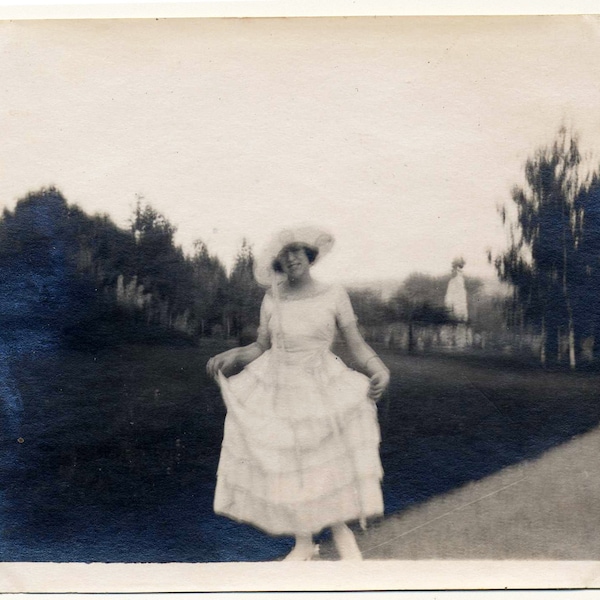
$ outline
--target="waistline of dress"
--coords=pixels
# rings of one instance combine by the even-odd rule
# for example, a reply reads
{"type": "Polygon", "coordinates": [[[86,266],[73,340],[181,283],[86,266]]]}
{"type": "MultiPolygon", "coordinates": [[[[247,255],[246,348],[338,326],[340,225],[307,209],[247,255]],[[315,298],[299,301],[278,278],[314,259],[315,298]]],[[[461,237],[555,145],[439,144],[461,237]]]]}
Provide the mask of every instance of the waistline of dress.
{"type": "Polygon", "coordinates": [[[304,369],[311,370],[317,368],[322,368],[326,362],[336,361],[341,362],[339,358],[327,347],[316,349],[307,350],[305,349],[296,351],[292,350],[280,350],[276,348],[269,349],[270,359],[275,365],[279,364],[288,367],[298,367],[304,369]]]}

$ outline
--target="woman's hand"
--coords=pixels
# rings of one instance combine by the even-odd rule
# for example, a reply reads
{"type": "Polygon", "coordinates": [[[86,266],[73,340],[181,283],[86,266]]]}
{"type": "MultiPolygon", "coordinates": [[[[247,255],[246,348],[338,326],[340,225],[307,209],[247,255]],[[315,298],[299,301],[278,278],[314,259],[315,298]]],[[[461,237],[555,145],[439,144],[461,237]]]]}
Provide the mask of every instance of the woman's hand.
{"type": "Polygon", "coordinates": [[[209,359],[206,368],[208,374],[214,379],[219,371],[228,371],[234,367],[237,361],[238,348],[234,348],[217,355],[209,359]]]}
{"type": "Polygon", "coordinates": [[[356,323],[349,323],[340,329],[355,361],[363,367],[358,369],[370,378],[370,383],[368,393],[368,397],[376,401],[380,399],[381,396],[389,384],[390,378],[390,371],[373,350],[367,345],[359,331],[356,323]]]}
{"type": "Polygon", "coordinates": [[[376,401],[380,399],[383,393],[389,385],[390,377],[389,371],[385,370],[380,370],[374,373],[370,378],[370,383],[369,388],[368,397],[376,401]]]}
{"type": "Polygon", "coordinates": [[[219,371],[223,371],[226,376],[231,369],[244,367],[249,363],[253,361],[265,352],[265,346],[257,341],[253,343],[242,347],[232,348],[211,358],[208,362],[206,368],[209,375],[214,378],[219,371]]]}

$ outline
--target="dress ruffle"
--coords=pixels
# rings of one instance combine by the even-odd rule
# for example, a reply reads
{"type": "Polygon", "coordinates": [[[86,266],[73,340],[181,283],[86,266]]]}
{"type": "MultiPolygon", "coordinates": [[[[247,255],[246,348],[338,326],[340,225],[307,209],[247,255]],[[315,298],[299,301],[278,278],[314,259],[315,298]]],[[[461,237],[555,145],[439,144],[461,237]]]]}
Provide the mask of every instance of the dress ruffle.
{"type": "Polygon", "coordinates": [[[269,350],[237,375],[227,379],[220,377],[221,390],[227,407],[227,415],[214,504],[215,512],[256,526],[272,534],[314,533],[337,522],[363,519],[384,513],[380,482],[383,473],[379,456],[380,435],[375,404],[367,396],[369,382],[366,377],[350,369],[329,350],[298,354],[276,355],[276,350],[269,350]]]}

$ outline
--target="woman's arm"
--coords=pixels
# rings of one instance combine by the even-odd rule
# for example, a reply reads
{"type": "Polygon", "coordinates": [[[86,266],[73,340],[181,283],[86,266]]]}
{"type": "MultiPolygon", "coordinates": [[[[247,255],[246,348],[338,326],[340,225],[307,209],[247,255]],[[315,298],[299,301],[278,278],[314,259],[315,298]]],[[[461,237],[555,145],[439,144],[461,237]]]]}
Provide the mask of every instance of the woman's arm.
{"type": "Polygon", "coordinates": [[[270,301],[268,295],[264,296],[260,311],[260,323],[256,342],[245,346],[234,348],[219,354],[209,359],[206,368],[209,375],[214,378],[219,371],[223,371],[225,375],[231,370],[235,368],[242,368],[256,359],[263,354],[266,350],[270,348],[270,338],[267,325],[270,317],[270,301]]]}
{"type": "Polygon", "coordinates": [[[212,377],[216,377],[218,371],[222,371],[227,372],[235,368],[242,368],[262,355],[269,347],[269,341],[265,336],[259,335],[257,341],[251,344],[241,347],[233,348],[217,355],[208,360],[206,369],[208,374],[212,377]]]}
{"type": "Polygon", "coordinates": [[[363,372],[370,377],[370,384],[369,397],[375,400],[379,399],[389,384],[390,376],[389,370],[370,346],[366,343],[361,335],[355,322],[351,322],[340,328],[343,337],[355,361],[363,372]]]}

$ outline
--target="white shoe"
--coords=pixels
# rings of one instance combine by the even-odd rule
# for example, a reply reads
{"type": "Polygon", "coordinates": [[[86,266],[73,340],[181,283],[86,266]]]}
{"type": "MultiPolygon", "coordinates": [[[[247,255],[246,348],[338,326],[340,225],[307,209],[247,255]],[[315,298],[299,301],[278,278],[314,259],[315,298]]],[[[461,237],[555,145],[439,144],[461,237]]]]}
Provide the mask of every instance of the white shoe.
{"type": "Polygon", "coordinates": [[[305,545],[300,546],[296,545],[293,549],[282,561],[308,561],[313,559],[311,558],[318,556],[319,550],[319,546],[316,544],[309,544],[311,545],[303,546],[305,545]]]}
{"type": "Polygon", "coordinates": [[[334,537],[334,543],[341,560],[363,561],[363,558],[353,532],[346,525],[343,528],[339,528],[334,537]]]}
{"type": "Polygon", "coordinates": [[[361,552],[355,541],[353,546],[350,545],[346,546],[345,545],[337,549],[340,555],[340,559],[343,560],[362,561],[363,559],[361,552]]]}

